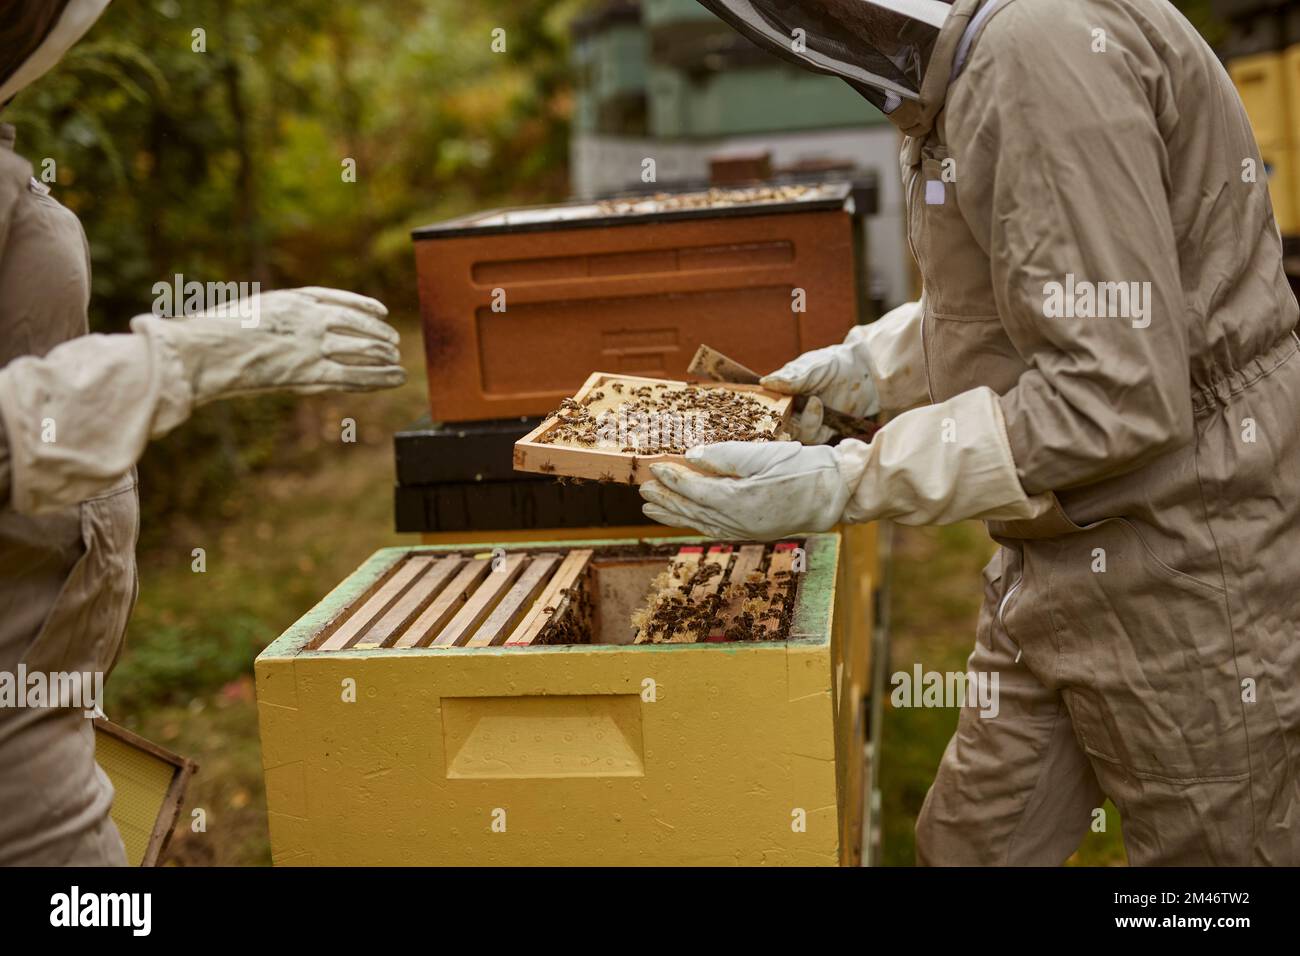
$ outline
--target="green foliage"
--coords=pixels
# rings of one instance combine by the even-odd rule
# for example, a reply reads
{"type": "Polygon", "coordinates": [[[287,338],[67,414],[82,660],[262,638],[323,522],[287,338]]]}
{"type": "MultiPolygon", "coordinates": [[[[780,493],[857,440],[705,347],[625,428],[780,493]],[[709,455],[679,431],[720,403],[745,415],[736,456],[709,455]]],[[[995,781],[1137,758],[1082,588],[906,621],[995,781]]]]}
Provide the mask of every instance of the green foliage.
{"type": "Polygon", "coordinates": [[[410,288],[409,249],[375,239],[446,207],[452,194],[466,207],[505,194],[552,196],[563,191],[567,133],[567,22],[575,2],[489,2],[470,5],[393,0],[378,4],[325,5],[316,0],[153,0],[114,7],[57,69],[17,99],[4,116],[20,128],[20,151],[37,161],[49,156],[58,163],[57,193],[86,223],[95,270],[94,326],[120,331],[131,315],[148,309],[151,285],[178,272],[199,280],[261,280],[266,287],[313,283],[339,285],[377,293],[410,288]],[[495,28],[505,29],[506,52],[491,49],[495,28]],[[344,160],[356,160],[356,182],[343,181],[344,160]],[[206,50],[193,49],[200,29],[206,50]]]}
{"type": "Polygon", "coordinates": [[[182,702],[231,681],[248,672],[250,662],[265,646],[265,625],[247,613],[222,616],[220,633],[196,632],[191,625],[155,625],[149,629],[149,638],[133,645],[128,660],[123,662],[120,673],[107,686],[107,712],[139,713],[153,706],[182,702]]]}
{"type": "MultiPolygon", "coordinates": [[[[115,5],[58,67],[11,103],[2,118],[18,127],[18,149],[38,170],[46,157],[56,162],[55,195],[82,217],[93,263],[92,329],[124,332],[131,316],[150,310],[154,285],[179,273],[199,281],[260,281],[264,289],[312,285],[338,286],[378,296],[396,311],[414,307],[415,291],[409,228],[496,202],[561,198],[566,188],[568,108],[567,24],[576,2],[490,0],[473,4],[396,0],[373,4],[331,4],[311,0],[146,0],[115,5]],[[495,28],[505,29],[506,52],[491,49],[495,28]],[[355,160],[355,182],[344,181],[344,160],[355,160]],[[206,51],[196,52],[196,31],[201,31],[206,51]]],[[[204,411],[179,432],[151,448],[141,467],[151,518],[204,503],[217,506],[234,480],[272,460],[293,402],[269,399],[204,411]]]]}
{"type": "Polygon", "coordinates": [[[1219,5],[1210,0],[1176,0],[1175,5],[1201,33],[1210,44],[1217,45],[1223,41],[1227,33],[1227,26],[1219,12],[1215,8],[1219,5]]]}

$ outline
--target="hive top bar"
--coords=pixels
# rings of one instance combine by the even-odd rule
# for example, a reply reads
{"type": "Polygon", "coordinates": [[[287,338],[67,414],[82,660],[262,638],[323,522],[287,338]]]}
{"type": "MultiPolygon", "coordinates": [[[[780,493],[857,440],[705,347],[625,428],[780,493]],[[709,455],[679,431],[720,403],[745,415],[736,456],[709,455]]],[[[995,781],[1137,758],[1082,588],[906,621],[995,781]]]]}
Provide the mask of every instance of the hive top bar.
{"type": "Polygon", "coordinates": [[[480,235],[604,227],[662,221],[800,213],[839,209],[854,213],[854,185],[847,182],[810,184],[768,184],[746,187],[635,195],[589,202],[577,202],[489,211],[415,229],[411,235],[417,241],[480,235]]]}

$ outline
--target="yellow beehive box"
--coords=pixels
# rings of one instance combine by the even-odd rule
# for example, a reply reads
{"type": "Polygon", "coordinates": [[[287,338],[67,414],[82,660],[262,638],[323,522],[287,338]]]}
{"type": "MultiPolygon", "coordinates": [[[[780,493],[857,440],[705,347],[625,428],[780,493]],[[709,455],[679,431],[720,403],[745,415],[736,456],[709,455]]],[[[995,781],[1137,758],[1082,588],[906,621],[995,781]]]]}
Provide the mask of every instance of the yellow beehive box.
{"type": "Polygon", "coordinates": [[[1287,66],[1282,52],[1263,52],[1234,59],[1228,63],[1228,72],[1242,100],[1257,141],[1265,148],[1280,148],[1289,145],[1291,128],[1288,105],[1288,83],[1287,66]]]}
{"type": "Polygon", "coordinates": [[[1284,53],[1284,67],[1286,75],[1286,91],[1288,110],[1286,147],[1287,151],[1286,165],[1290,175],[1291,220],[1288,225],[1279,224],[1284,235],[1300,235],[1300,159],[1300,43],[1295,43],[1284,53]]]}
{"type": "Polygon", "coordinates": [[[1300,45],[1293,45],[1289,49],[1262,51],[1230,60],[1227,67],[1244,105],[1267,170],[1270,196],[1279,230],[1285,236],[1300,235],[1300,170],[1296,167],[1300,152],[1300,45]]]}
{"type": "Polygon", "coordinates": [[[1284,138],[1289,146],[1300,148],[1300,41],[1291,45],[1283,54],[1283,69],[1285,76],[1285,93],[1288,111],[1284,138]]]}
{"type": "Polygon", "coordinates": [[[701,538],[503,543],[482,554],[449,544],[379,551],[260,655],[255,666],[273,859],[279,864],[584,865],[838,864],[857,861],[861,806],[861,662],[844,629],[849,614],[870,616],[871,586],[845,588],[840,534],[803,537],[784,639],[631,645],[633,612],[680,549],[727,550],[701,538]],[[464,646],[436,644],[450,633],[475,642],[496,623],[513,641],[537,614],[558,618],[564,594],[589,614],[589,643],[464,646]],[[584,586],[548,595],[545,580],[528,569],[565,567],[575,553],[590,554],[584,586]],[[410,579],[428,580],[452,556],[437,597],[418,598],[410,579]],[[464,575],[478,580],[455,606],[442,604],[464,575]],[[511,575],[498,584],[471,563],[485,559],[511,575]],[[496,603],[482,604],[473,588],[493,584],[496,603]],[[419,632],[434,646],[408,646],[419,632]]]}
{"type": "Polygon", "coordinates": [[[1287,147],[1263,151],[1265,164],[1269,177],[1270,196],[1279,230],[1283,236],[1300,236],[1300,171],[1297,167],[1297,160],[1300,155],[1300,150],[1287,147]]]}

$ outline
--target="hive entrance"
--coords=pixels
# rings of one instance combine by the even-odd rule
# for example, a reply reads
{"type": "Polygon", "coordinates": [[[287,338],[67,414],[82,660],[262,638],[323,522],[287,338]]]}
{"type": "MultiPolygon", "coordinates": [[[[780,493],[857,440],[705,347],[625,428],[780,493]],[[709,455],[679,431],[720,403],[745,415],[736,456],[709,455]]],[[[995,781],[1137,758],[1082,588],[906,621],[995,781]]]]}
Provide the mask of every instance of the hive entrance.
{"type": "Polygon", "coordinates": [[[552,644],[631,644],[785,640],[789,633],[797,580],[792,568],[795,545],[716,545],[682,547],[640,545],[559,551],[538,550],[468,554],[408,553],[330,620],[309,643],[309,649],[326,651],[432,647],[521,647],[552,644]]]}

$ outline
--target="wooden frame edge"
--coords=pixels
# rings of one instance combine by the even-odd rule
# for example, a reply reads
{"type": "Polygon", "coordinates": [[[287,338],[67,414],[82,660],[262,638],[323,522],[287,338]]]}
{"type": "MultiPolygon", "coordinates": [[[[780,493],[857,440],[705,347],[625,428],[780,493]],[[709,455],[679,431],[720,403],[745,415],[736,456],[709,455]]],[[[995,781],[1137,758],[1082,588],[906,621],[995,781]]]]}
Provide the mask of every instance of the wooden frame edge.
{"type": "Polygon", "coordinates": [[[184,797],[190,779],[199,769],[198,764],[192,760],[167,749],[156,743],[105,718],[95,717],[93,723],[96,730],[101,731],[127,745],[143,751],[173,766],[173,774],[152,829],[140,866],[156,866],[170,840],[181,811],[184,797]]]}

